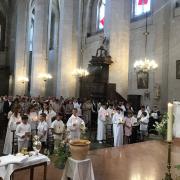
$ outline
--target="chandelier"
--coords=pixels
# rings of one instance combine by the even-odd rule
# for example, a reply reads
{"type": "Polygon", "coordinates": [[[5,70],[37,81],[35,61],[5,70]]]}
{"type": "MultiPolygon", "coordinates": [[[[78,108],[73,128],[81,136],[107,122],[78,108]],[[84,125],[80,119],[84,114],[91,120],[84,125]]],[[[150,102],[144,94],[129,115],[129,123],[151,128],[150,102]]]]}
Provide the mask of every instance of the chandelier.
{"type": "Polygon", "coordinates": [[[158,64],[153,60],[149,60],[147,57],[147,43],[149,32],[147,30],[147,12],[146,14],[146,30],[143,34],[145,37],[145,59],[143,60],[139,60],[135,61],[134,65],[134,69],[138,72],[139,71],[147,72],[153,70],[155,70],[158,66],[158,64]]]}
{"type": "Polygon", "coordinates": [[[74,75],[72,76],[81,77],[85,77],[89,75],[89,73],[86,69],[78,68],[80,69],[75,69],[72,74],[74,75]]]}

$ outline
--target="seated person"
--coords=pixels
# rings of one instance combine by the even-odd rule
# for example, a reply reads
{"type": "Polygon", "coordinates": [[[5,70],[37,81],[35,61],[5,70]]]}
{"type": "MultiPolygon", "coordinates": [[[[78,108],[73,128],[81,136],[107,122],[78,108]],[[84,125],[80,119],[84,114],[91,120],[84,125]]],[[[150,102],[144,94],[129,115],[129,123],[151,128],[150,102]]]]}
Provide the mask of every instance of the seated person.
{"type": "Polygon", "coordinates": [[[17,126],[16,130],[16,134],[18,138],[18,152],[19,152],[24,148],[28,149],[26,148],[28,148],[29,140],[31,133],[31,126],[28,122],[28,117],[27,115],[23,115],[22,118],[22,122],[17,126]]]}

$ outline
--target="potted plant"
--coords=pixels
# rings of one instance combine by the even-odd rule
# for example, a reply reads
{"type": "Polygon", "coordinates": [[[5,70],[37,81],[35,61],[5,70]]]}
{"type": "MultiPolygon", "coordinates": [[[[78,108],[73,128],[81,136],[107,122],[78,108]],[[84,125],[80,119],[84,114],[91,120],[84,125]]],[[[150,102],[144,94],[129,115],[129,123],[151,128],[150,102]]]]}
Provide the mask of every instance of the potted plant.
{"type": "Polygon", "coordinates": [[[158,134],[162,136],[163,139],[165,139],[167,135],[167,124],[168,116],[166,112],[163,116],[161,121],[159,122],[155,122],[155,126],[154,124],[155,129],[158,133],[158,134]]]}

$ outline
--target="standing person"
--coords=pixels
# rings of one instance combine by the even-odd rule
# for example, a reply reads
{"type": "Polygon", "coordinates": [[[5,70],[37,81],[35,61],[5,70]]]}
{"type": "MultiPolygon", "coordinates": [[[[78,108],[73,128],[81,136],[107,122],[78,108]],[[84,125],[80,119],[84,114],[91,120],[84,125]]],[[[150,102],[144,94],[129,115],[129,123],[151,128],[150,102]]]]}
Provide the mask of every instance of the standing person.
{"type": "Polygon", "coordinates": [[[91,126],[91,114],[92,104],[90,100],[88,100],[84,102],[82,106],[83,115],[85,119],[86,125],[88,123],[89,126],[91,126]]]}
{"type": "Polygon", "coordinates": [[[21,123],[21,118],[20,114],[21,108],[19,106],[15,106],[17,107],[14,107],[13,113],[10,118],[8,124],[6,135],[4,146],[3,154],[11,154],[12,152],[12,146],[13,138],[13,134],[12,130],[13,131],[15,132],[17,125],[21,123]]]}
{"type": "Polygon", "coordinates": [[[35,109],[35,106],[34,105],[30,105],[30,107],[28,109],[27,113],[28,115],[29,123],[31,126],[31,130],[33,135],[35,135],[37,132],[37,127],[39,122],[38,121],[38,115],[35,109]]]}
{"type": "Polygon", "coordinates": [[[77,113],[79,117],[82,116],[81,104],[79,100],[78,102],[78,99],[74,99],[73,104],[75,109],[76,108],[78,111],[78,113],[77,113]]]}
{"type": "Polygon", "coordinates": [[[65,107],[66,123],[67,121],[67,120],[71,117],[72,113],[74,107],[73,102],[74,101],[70,100],[66,102],[65,107]]]}
{"type": "Polygon", "coordinates": [[[109,104],[109,106],[107,110],[108,117],[107,122],[108,124],[112,124],[112,118],[114,114],[114,112],[113,105],[111,104],[109,104]]]}
{"type": "Polygon", "coordinates": [[[124,115],[123,110],[121,108],[117,107],[116,109],[116,113],[114,114],[112,119],[113,125],[114,142],[114,147],[118,147],[122,145],[123,145],[123,134],[124,136],[123,127],[124,122],[123,124],[124,115]]]}
{"type": "Polygon", "coordinates": [[[155,130],[155,126],[154,128],[155,122],[159,122],[160,120],[161,113],[160,112],[157,106],[155,104],[153,108],[153,109],[150,114],[149,122],[148,127],[148,132],[150,132],[156,134],[157,132],[155,130]]]}
{"type": "Polygon", "coordinates": [[[8,114],[10,110],[10,104],[7,96],[4,97],[3,111],[5,117],[7,117],[8,114]]]}
{"type": "Polygon", "coordinates": [[[129,111],[127,114],[127,117],[124,118],[125,123],[124,127],[125,137],[125,144],[129,144],[131,139],[130,138],[132,134],[132,119],[131,121],[132,116],[132,112],[129,111]]]}
{"type": "Polygon", "coordinates": [[[29,137],[30,139],[31,131],[31,127],[29,123],[28,122],[28,117],[27,115],[23,115],[22,118],[22,122],[17,126],[16,130],[16,134],[18,138],[18,151],[19,153],[22,149],[23,148],[27,148],[28,150],[29,137]]]}
{"type": "Polygon", "coordinates": [[[140,110],[138,111],[137,118],[138,120],[142,119],[140,118],[143,117],[142,113],[145,112],[147,113],[147,118],[149,118],[149,114],[144,105],[142,105],[140,110]]]}
{"type": "Polygon", "coordinates": [[[98,112],[98,119],[97,134],[97,140],[101,145],[102,143],[102,141],[106,139],[106,135],[105,132],[106,134],[105,123],[107,118],[107,114],[106,105],[102,103],[100,108],[98,112]]]}
{"type": "Polygon", "coordinates": [[[55,121],[53,121],[51,126],[54,138],[54,147],[56,150],[59,146],[61,142],[63,137],[63,133],[65,128],[65,126],[63,122],[63,115],[62,113],[58,113],[56,116],[55,121]]]}
{"type": "Polygon", "coordinates": [[[96,128],[97,124],[97,114],[98,116],[97,109],[97,104],[94,99],[92,102],[91,116],[91,129],[94,128],[96,128]]]}
{"type": "Polygon", "coordinates": [[[79,117],[78,116],[78,111],[75,107],[72,112],[72,114],[70,118],[68,120],[67,124],[67,128],[70,132],[70,139],[72,140],[76,139],[80,139],[81,131],[81,126],[84,126],[85,128],[85,124],[83,120],[79,117]]]}
{"type": "Polygon", "coordinates": [[[4,103],[3,97],[0,97],[0,114],[3,113],[3,109],[4,103]]]}
{"type": "Polygon", "coordinates": [[[142,112],[142,116],[140,120],[140,129],[141,141],[144,141],[144,137],[148,135],[148,127],[149,119],[146,112],[142,112]]]}
{"type": "Polygon", "coordinates": [[[48,125],[46,121],[46,115],[45,113],[41,113],[39,119],[40,121],[37,128],[38,132],[38,135],[42,145],[41,152],[44,153],[44,152],[47,147],[46,143],[47,141],[48,127],[48,125]]]}

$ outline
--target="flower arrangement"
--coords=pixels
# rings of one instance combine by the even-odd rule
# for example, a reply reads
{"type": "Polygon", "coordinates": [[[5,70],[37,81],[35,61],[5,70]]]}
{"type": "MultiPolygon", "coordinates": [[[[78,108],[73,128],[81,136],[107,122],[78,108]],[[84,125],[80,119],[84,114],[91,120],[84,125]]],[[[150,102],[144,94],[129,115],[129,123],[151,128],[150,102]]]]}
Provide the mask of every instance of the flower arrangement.
{"type": "Polygon", "coordinates": [[[63,140],[60,140],[60,142],[58,148],[55,149],[54,152],[53,156],[51,158],[55,165],[57,167],[61,169],[63,169],[68,158],[71,154],[70,155],[69,146],[69,131],[66,130],[68,129],[64,129],[63,134],[63,140]]]}
{"type": "Polygon", "coordinates": [[[167,124],[168,116],[166,112],[163,116],[161,121],[159,122],[155,122],[155,126],[154,124],[155,129],[158,133],[160,135],[164,138],[162,139],[166,138],[167,134],[167,124]]]}

